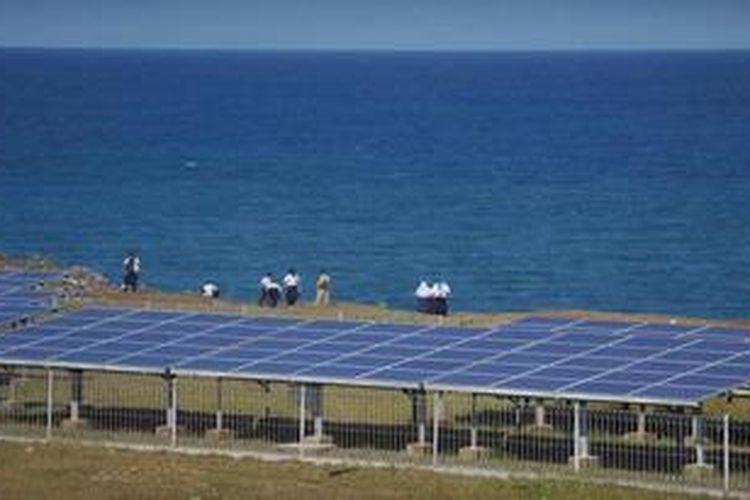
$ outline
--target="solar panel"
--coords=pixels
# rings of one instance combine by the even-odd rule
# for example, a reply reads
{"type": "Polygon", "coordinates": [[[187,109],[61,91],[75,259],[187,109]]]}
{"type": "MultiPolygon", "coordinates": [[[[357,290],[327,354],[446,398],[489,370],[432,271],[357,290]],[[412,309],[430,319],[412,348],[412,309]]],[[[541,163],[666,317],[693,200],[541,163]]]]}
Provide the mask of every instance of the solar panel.
{"type": "Polygon", "coordinates": [[[576,320],[531,317],[490,328],[465,328],[385,324],[371,322],[252,317],[240,315],[97,308],[88,308],[61,315],[51,320],[0,336],[0,363],[155,372],[170,369],[177,373],[379,386],[479,392],[536,397],[694,405],[705,398],[741,386],[750,379],[750,331],[733,328],[576,320]]]}
{"type": "Polygon", "coordinates": [[[59,273],[47,272],[30,272],[0,271],[0,324],[22,321],[52,308],[53,302],[53,294],[35,289],[42,283],[58,279],[63,275],[59,273]]]}

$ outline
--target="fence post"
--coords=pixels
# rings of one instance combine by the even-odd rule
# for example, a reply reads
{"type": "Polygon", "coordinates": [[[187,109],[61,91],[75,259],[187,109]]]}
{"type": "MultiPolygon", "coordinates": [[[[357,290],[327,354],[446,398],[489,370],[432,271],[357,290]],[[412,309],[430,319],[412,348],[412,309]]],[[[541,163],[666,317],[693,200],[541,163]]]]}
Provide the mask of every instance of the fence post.
{"type": "Polygon", "coordinates": [[[580,404],[577,400],[574,404],[574,415],[573,438],[574,450],[573,461],[574,469],[577,473],[580,469],[580,457],[581,453],[580,446],[581,431],[580,422],[580,404]]]}
{"type": "Polygon", "coordinates": [[[170,384],[169,388],[170,392],[170,412],[171,416],[170,421],[170,430],[171,446],[174,448],[177,444],[177,414],[178,404],[177,400],[178,396],[177,389],[177,379],[173,374],[170,379],[170,384]]]}
{"type": "Polygon", "coordinates": [[[723,420],[723,482],[724,492],[728,494],[730,491],[730,418],[728,414],[725,414],[723,420]]]}
{"type": "Polygon", "coordinates": [[[45,436],[47,440],[51,439],[52,435],[53,423],[53,387],[54,371],[48,367],[47,372],[47,401],[46,424],[46,432],[45,436]]]}
{"type": "Polygon", "coordinates": [[[218,376],[216,383],[216,402],[217,406],[216,419],[216,426],[217,432],[221,433],[223,429],[223,401],[222,378],[218,376]]]}
{"type": "Polygon", "coordinates": [[[306,398],[306,388],[305,384],[301,384],[299,390],[300,390],[299,405],[299,455],[302,456],[304,455],[305,421],[306,415],[305,416],[306,398]]]}
{"type": "Polygon", "coordinates": [[[433,425],[432,462],[435,467],[438,463],[439,441],[439,430],[442,411],[442,392],[434,392],[433,409],[433,425]]]}

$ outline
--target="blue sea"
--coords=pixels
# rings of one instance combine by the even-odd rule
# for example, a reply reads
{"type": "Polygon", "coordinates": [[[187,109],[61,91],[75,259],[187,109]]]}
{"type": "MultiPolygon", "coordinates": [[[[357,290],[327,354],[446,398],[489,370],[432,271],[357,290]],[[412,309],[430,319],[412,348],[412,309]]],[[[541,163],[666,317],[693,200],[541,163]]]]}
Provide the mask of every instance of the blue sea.
{"type": "Polygon", "coordinates": [[[322,266],[333,276],[335,298],[411,308],[418,279],[446,279],[454,289],[453,308],[476,311],[574,309],[651,312],[712,317],[750,317],[750,52],[436,53],[195,52],[1,49],[0,54],[0,253],[42,253],[64,264],[83,264],[118,280],[124,252],[134,247],[142,255],[146,283],[170,290],[195,290],[205,278],[217,280],[226,294],[243,299],[255,298],[259,277],[269,270],[279,276],[293,266],[303,275],[303,295],[312,296],[314,276],[322,266]]]}

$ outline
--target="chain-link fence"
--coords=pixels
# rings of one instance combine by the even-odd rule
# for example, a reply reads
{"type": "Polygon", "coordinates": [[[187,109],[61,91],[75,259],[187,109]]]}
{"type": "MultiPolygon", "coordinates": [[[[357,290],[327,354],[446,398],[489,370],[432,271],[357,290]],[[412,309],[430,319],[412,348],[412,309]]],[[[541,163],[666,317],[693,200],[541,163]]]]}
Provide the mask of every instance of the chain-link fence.
{"type": "Polygon", "coordinates": [[[528,399],[457,393],[430,393],[422,391],[271,382],[258,380],[160,375],[0,366],[0,437],[73,440],[200,449],[258,452],[308,457],[320,457],[397,464],[417,464],[563,477],[739,492],[750,492],[750,422],[698,414],[687,410],[670,412],[648,407],[624,408],[600,404],[594,406],[579,402],[553,403],[528,399]]]}

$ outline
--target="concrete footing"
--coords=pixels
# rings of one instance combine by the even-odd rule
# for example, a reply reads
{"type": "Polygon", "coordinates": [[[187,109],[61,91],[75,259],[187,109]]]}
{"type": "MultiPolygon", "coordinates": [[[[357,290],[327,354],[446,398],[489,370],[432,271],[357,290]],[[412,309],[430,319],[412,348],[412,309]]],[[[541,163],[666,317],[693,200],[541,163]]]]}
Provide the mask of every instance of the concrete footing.
{"type": "MultiPolygon", "coordinates": [[[[598,467],[600,463],[599,456],[587,455],[578,458],[578,464],[581,469],[589,469],[598,467]]],[[[571,456],[568,460],[569,466],[575,466],[575,457],[571,456]]]]}
{"type": "Polygon", "coordinates": [[[432,445],[428,443],[424,442],[416,442],[407,444],[406,450],[408,455],[412,457],[421,457],[430,456],[432,453],[432,445]]]}
{"type": "Polygon", "coordinates": [[[480,461],[484,460],[488,458],[490,454],[490,450],[487,448],[479,446],[470,446],[466,447],[459,448],[458,456],[461,461],[468,462],[473,462],[480,461]]]}
{"type": "Polygon", "coordinates": [[[314,435],[306,436],[303,441],[304,444],[315,445],[326,445],[333,446],[333,440],[332,436],[324,434],[314,435]]]}
{"type": "Polygon", "coordinates": [[[306,440],[301,443],[290,443],[279,445],[278,448],[284,451],[297,451],[305,453],[321,453],[337,448],[332,442],[325,443],[323,442],[310,441],[306,440]]]}
{"type": "MultiPolygon", "coordinates": [[[[171,439],[172,433],[172,427],[165,425],[163,425],[156,428],[155,431],[156,436],[163,439],[171,439]]],[[[177,426],[176,431],[178,435],[184,434],[185,428],[181,426],[177,426]]]]}
{"type": "Polygon", "coordinates": [[[647,432],[640,432],[636,431],[634,432],[630,432],[623,435],[623,439],[627,442],[632,443],[652,443],[657,441],[658,437],[656,434],[647,432]]]}
{"type": "Polygon", "coordinates": [[[230,440],[233,436],[232,432],[228,429],[223,429],[214,428],[206,430],[205,435],[205,439],[210,442],[214,443],[218,443],[223,442],[230,440]]]}
{"type": "Polygon", "coordinates": [[[684,465],[683,472],[686,476],[696,478],[701,478],[706,476],[713,475],[714,471],[713,465],[705,463],[695,463],[691,464],[684,465]]]}
{"type": "Polygon", "coordinates": [[[68,418],[61,421],[60,426],[63,431],[73,432],[86,429],[88,426],[87,420],[83,419],[72,419],[68,418]]]}

